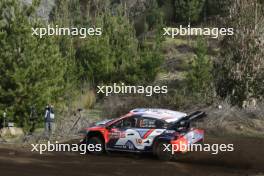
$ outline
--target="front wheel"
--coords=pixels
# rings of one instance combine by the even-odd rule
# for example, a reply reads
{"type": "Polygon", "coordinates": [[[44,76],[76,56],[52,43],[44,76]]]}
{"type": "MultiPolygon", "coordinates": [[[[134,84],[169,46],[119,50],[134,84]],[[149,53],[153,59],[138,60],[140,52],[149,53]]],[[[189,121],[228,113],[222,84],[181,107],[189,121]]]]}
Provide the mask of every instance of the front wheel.
{"type": "Polygon", "coordinates": [[[87,147],[88,153],[90,153],[96,155],[100,155],[104,153],[105,152],[105,148],[103,140],[98,137],[90,137],[92,138],[88,138],[87,143],[87,147]]]}

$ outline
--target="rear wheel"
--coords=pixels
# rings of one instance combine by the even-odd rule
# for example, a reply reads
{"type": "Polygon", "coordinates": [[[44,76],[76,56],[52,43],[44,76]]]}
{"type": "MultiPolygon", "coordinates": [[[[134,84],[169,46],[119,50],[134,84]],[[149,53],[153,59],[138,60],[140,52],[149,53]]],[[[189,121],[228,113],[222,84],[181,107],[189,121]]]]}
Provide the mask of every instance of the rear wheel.
{"type": "Polygon", "coordinates": [[[104,153],[105,152],[105,148],[103,140],[99,137],[93,136],[95,137],[92,137],[88,138],[87,143],[87,147],[88,153],[90,153],[96,155],[100,155],[104,153]],[[93,148],[95,149],[92,149],[93,148]]]}
{"type": "Polygon", "coordinates": [[[155,155],[161,160],[166,161],[170,161],[173,157],[173,156],[171,152],[172,151],[165,150],[165,146],[169,144],[165,142],[157,142],[156,145],[155,145],[153,150],[154,154],[155,155]]]}

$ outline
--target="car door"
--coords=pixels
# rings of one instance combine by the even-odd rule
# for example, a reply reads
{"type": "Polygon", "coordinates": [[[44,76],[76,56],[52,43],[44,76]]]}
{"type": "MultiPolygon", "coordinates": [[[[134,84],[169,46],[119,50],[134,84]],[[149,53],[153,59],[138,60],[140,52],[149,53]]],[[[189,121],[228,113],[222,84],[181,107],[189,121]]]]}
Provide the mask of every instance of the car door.
{"type": "Polygon", "coordinates": [[[139,135],[135,129],[136,125],[137,127],[138,120],[138,116],[131,116],[116,122],[115,124],[111,125],[108,135],[109,140],[106,146],[108,149],[123,150],[135,151],[136,149],[134,141],[136,140],[134,139],[139,137],[139,135]]]}
{"type": "Polygon", "coordinates": [[[139,135],[140,137],[135,139],[135,144],[138,150],[147,150],[151,148],[154,140],[157,136],[162,134],[165,130],[165,125],[167,124],[163,121],[155,118],[149,117],[141,117],[138,122],[138,126],[136,130],[140,135],[139,135]]]}

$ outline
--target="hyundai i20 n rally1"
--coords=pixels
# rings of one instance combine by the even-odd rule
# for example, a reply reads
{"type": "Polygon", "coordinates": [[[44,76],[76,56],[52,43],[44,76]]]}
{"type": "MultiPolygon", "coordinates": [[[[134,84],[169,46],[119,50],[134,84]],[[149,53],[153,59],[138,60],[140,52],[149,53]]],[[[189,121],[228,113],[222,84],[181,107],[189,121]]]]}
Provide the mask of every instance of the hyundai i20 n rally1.
{"type": "MultiPolygon", "coordinates": [[[[131,110],[128,114],[116,119],[106,120],[96,123],[95,126],[91,127],[85,129],[85,136],[82,143],[97,145],[101,145],[103,150],[91,152],[95,154],[101,154],[107,151],[143,152],[151,152],[156,155],[161,159],[169,159],[172,157],[170,152],[165,150],[165,146],[171,144],[171,145],[180,143],[188,145],[200,142],[202,142],[204,138],[204,131],[200,129],[192,128],[191,129],[190,122],[205,116],[205,113],[200,111],[195,112],[189,115],[181,112],[163,109],[149,109],[143,108],[131,110]]],[[[179,153],[186,152],[180,150],[176,151],[179,153]]]]}

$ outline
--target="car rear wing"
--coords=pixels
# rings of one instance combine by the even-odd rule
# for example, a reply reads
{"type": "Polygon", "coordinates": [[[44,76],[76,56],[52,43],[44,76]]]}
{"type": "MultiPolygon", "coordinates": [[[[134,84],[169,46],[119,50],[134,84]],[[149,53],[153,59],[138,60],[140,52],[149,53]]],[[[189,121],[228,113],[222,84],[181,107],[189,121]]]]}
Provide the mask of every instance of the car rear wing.
{"type": "Polygon", "coordinates": [[[202,111],[198,111],[194,112],[190,114],[183,118],[185,120],[191,121],[200,119],[206,116],[206,113],[202,111]]]}
{"type": "Polygon", "coordinates": [[[198,120],[206,116],[206,113],[201,111],[197,111],[195,112],[194,112],[184,117],[178,121],[172,124],[168,129],[179,129],[181,127],[185,127],[187,130],[190,126],[190,123],[195,120],[198,120]]]}

